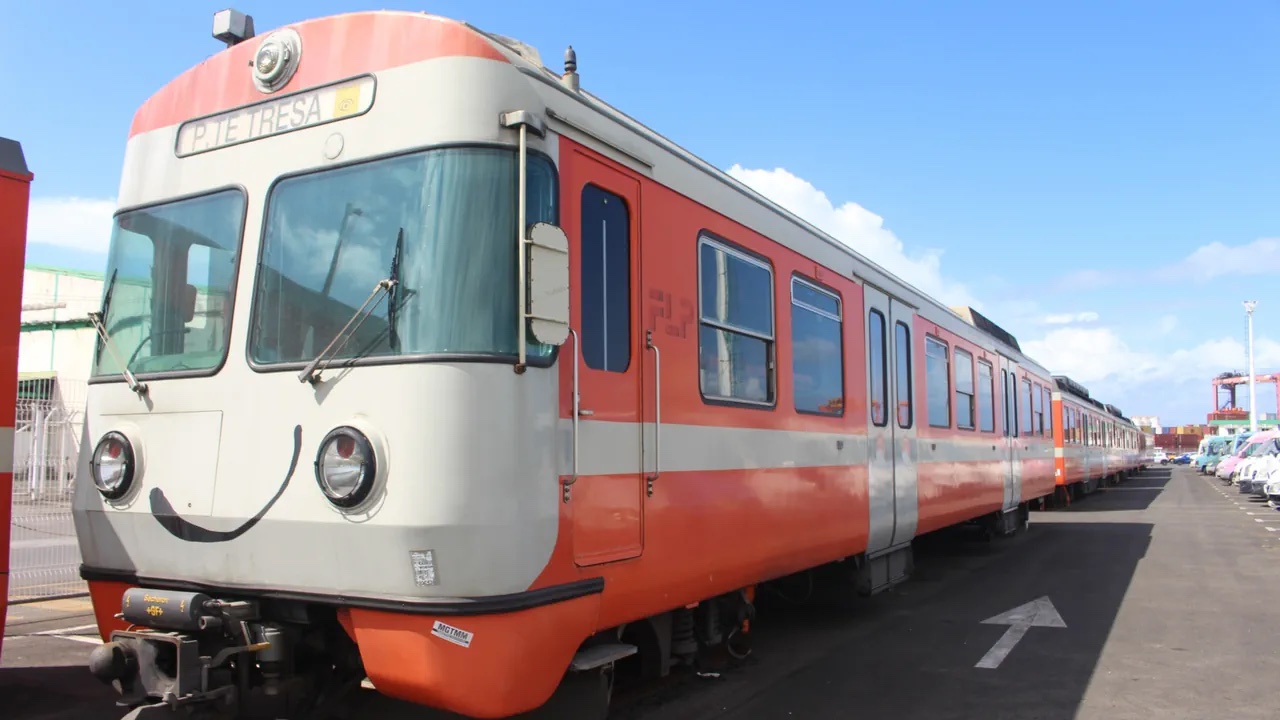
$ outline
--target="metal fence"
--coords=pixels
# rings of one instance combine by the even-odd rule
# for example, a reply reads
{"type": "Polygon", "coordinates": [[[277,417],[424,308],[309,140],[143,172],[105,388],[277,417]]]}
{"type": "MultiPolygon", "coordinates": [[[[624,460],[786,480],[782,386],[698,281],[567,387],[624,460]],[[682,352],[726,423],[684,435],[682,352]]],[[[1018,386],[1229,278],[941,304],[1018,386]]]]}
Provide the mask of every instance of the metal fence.
{"type": "Polygon", "coordinates": [[[88,588],[79,576],[80,554],[71,513],[71,502],[83,422],[87,387],[84,382],[49,377],[33,379],[20,379],[15,428],[13,507],[11,536],[9,602],[19,603],[86,594],[88,588]]]}

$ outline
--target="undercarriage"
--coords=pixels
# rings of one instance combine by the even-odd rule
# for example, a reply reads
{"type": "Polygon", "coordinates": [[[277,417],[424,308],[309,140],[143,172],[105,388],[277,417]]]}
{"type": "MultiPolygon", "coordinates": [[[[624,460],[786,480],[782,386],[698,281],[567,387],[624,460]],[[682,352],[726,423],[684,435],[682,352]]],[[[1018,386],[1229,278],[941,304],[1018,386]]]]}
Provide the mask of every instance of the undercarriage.
{"type": "Polygon", "coordinates": [[[125,720],[148,720],[177,716],[213,720],[260,717],[317,720],[328,717],[344,696],[357,689],[364,676],[356,647],[344,633],[332,609],[310,604],[248,599],[220,599],[198,592],[132,588],[122,597],[122,611],[116,617],[130,624],[130,630],[112,632],[108,642],[94,651],[89,660],[90,672],[119,691],[125,720]]]}

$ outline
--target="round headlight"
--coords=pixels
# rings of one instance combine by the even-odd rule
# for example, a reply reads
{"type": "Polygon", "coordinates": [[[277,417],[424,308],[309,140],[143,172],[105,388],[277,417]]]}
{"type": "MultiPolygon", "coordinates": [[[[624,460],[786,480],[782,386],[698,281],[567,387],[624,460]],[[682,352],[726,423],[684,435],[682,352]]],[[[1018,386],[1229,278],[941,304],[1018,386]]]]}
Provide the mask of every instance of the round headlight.
{"type": "Polygon", "coordinates": [[[376,474],[376,459],[372,445],[364,434],[352,427],[340,427],[331,431],[322,441],[315,465],[317,481],[322,491],[331,503],[342,508],[352,507],[363,501],[371,491],[376,474]]]}
{"type": "Polygon", "coordinates": [[[91,472],[93,482],[101,494],[108,499],[118,499],[128,491],[132,483],[135,470],[135,455],[132,445],[122,433],[112,431],[106,434],[99,442],[94,451],[91,472]]]}

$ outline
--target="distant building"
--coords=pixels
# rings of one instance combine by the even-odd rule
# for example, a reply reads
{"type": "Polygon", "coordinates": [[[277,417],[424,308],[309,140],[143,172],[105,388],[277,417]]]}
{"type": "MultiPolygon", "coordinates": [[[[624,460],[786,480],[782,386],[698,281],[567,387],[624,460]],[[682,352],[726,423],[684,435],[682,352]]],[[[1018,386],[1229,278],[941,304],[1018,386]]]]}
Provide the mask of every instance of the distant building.
{"type": "Polygon", "coordinates": [[[1163,430],[1159,422],[1158,416],[1133,416],[1131,419],[1135,425],[1154,434],[1161,434],[1163,430]]]}
{"type": "Polygon", "coordinates": [[[15,490],[29,492],[33,496],[50,492],[66,492],[74,475],[84,417],[87,385],[98,335],[86,315],[100,308],[104,283],[104,274],[30,265],[24,269],[18,364],[19,379],[14,457],[15,490]]]}

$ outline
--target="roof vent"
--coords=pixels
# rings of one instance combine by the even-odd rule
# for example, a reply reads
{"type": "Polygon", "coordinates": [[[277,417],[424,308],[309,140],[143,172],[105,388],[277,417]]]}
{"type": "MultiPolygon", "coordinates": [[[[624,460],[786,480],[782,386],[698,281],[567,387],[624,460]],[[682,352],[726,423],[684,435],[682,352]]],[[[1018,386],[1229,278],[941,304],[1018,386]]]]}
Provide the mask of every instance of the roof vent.
{"type": "Polygon", "coordinates": [[[1085,387],[1066,376],[1058,375],[1054,375],[1053,378],[1057,384],[1060,390],[1071,393],[1083,399],[1090,399],[1089,391],[1085,387]]]}
{"type": "Polygon", "coordinates": [[[993,336],[1021,353],[1021,349],[1016,338],[1010,333],[970,306],[954,307],[950,309],[971,325],[980,330],[993,336]]]}

